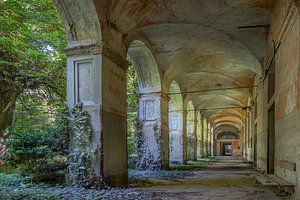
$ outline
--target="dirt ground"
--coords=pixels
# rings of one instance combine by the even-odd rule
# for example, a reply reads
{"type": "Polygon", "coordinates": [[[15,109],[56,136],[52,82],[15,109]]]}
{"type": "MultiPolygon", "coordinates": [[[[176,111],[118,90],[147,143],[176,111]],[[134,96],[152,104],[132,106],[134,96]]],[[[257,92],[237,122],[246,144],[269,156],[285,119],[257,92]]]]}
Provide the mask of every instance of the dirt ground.
{"type": "Polygon", "coordinates": [[[233,200],[237,199],[250,200],[271,200],[290,199],[282,194],[279,196],[279,192],[270,188],[259,185],[255,180],[252,173],[255,173],[250,165],[237,158],[229,157],[217,157],[215,161],[207,162],[207,166],[202,164],[206,162],[198,162],[203,165],[203,170],[193,170],[193,166],[197,166],[197,162],[193,163],[191,167],[192,171],[187,166],[185,167],[186,173],[178,178],[161,177],[148,177],[147,180],[139,180],[134,184],[131,185],[133,188],[148,193],[147,199],[160,200],[172,200],[176,199],[185,200],[233,200]]]}

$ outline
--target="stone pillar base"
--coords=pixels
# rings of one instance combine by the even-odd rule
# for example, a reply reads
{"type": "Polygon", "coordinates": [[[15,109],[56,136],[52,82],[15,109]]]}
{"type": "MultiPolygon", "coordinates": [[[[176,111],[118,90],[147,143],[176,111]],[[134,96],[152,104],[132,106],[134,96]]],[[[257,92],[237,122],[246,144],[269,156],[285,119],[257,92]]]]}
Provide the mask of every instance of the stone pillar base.
{"type": "Polygon", "coordinates": [[[128,185],[128,174],[124,174],[126,173],[123,174],[111,175],[104,177],[104,181],[108,186],[113,187],[124,187],[128,185]]]}

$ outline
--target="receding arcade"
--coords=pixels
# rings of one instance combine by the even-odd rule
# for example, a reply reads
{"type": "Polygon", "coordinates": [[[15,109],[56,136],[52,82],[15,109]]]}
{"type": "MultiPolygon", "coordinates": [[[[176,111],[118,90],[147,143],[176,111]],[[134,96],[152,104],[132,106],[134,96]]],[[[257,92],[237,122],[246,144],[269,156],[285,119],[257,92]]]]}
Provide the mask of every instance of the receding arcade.
{"type": "MultiPolygon", "coordinates": [[[[134,67],[138,76],[139,109],[138,116],[141,136],[144,140],[140,145],[138,167],[144,169],[166,169],[171,165],[185,164],[207,156],[222,155],[241,156],[253,162],[266,173],[272,173],[295,184],[298,189],[300,176],[297,171],[299,162],[299,138],[298,134],[299,104],[299,23],[299,0],[273,1],[266,0],[216,1],[201,0],[197,1],[152,1],[56,0],[57,7],[65,23],[68,40],[67,54],[68,58],[68,104],[70,108],[81,103],[91,118],[92,131],[91,148],[92,176],[112,186],[127,185],[126,102],[126,74],[129,61],[134,67]]],[[[74,149],[76,144],[71,144],[74,149]]]]}

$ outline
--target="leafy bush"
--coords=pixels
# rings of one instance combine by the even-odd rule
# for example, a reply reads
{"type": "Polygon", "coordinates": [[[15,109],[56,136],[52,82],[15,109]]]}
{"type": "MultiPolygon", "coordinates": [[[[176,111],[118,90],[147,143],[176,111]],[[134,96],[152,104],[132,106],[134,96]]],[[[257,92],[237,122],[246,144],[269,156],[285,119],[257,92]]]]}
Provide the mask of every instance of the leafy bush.
{"type": "Polygon", "coordinates": [[[7,165],[15,166],[21,175],[32,175],[34,181],[59,182],[64,182],[64,171],[66,167],[66,160],[68,151],[68,141],[66,111],[64,104],[63,105],[46,102],[44,99],[37,96],[31,96],[27,94],[23,94],[17,103],[15,118],[8,140],[4,141],[7,147],[7,151],[4,159],[7,165]]]}
{"type": "Polygon", "coordinates": [[[66,38],[62,22],[59,17],[52,0],[45,0],[41,1],[33,0],[8,0],[4,1],[0,1],[0,28],[1,32],[0,43],[0,97],[0,137],[10,127],[9,134],[9,138],[4,142],[7,146],[8,150],[5,156],[6,165],[0,167],[4,172],[15,171],[10,168],[17,168],[20,173],[26,175],[32,175],[37,180],[59,179],[59,181],[63,180],[62,171],[65,165],[67,142],[67,136],[65,115],[66,61],[66,55],[64,51],[66,44],[66,38]]]}

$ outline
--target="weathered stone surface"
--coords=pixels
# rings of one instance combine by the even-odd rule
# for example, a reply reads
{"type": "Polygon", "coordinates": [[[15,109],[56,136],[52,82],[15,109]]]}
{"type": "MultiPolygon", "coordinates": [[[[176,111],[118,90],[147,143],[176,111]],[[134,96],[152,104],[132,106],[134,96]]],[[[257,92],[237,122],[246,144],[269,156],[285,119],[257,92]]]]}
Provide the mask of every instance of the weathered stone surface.
{"type": "MultiPolygon", "coordinates": [[[[191,159],[197,153],[198,158],[218,153],[219,149],[213,147],[217,142],[216,138],[219,133],[234,129],[239,130],[240,134],[240,150],[235,151],[236,156],[241,154],[250,161],[254,162],[260,170],[267,171],[269,158],[274,156],[275,174],[295,184],[298,192],[300,175],[298,170],[299,162],[299,108],[300,104],[299,91],[299,0],[240,0],[212,0],[160,1],[114,1],[98,0],[78,1],[70,0],[62,2],[58,0],[57,4],[66,24],[66,29],[69,34],[68,93],[69,106],[74,106],[79,100],[90,106],[94,134],[98,137],[92,145],[100,144],[102,159],[98,167],[99,176],[107,177],[107,182],[117,182],[126,180],[126,64],[126,52],[135,66],[139,75],[139,88],[141,95],[140,103],[141,135],[143,139],[140,163],[145,167],[149,163],[142,161],[150,158],[150,166],[167,166],[169,162],[185,163],[187,156],[191,159]],[[275,133],[275,144],[268,145],[269,136],[273,129],[275,133]],[[194,116],[189,116],[187,102],[193,103],[194,116]],[[274,146],[276,150],[268,159],[269,147],[274,146]],[[196,112],[201,112],[201,121],[193,123],[192,118],[199,119],[196,112]],[[105,44],[106,49],[93,47],[93,44],[105,44]],[[74,78],[74,67],[79,69],[78,77],[74,78]],[[197,140],[197,151],[192,146],[197,140]],[[276,119],[272,122],[270,116],[274,114],[276,119]]],[[[299,191],[294,197],[299,197],[299,191]]]]}

